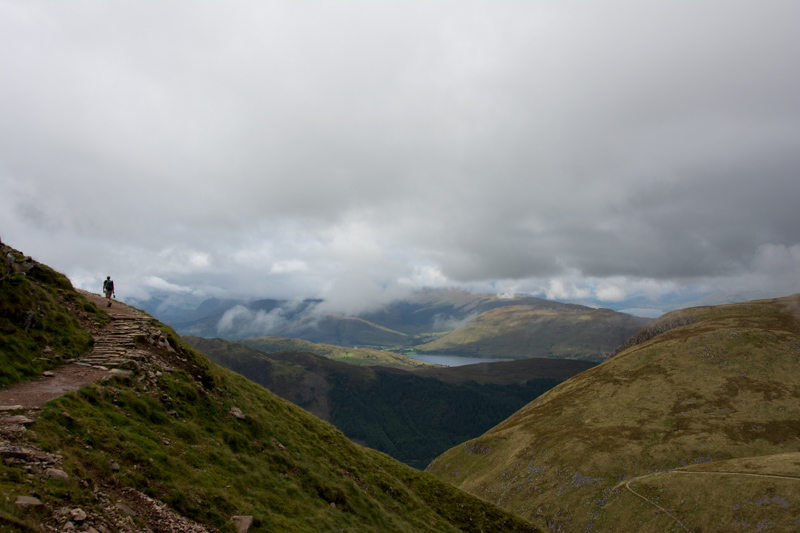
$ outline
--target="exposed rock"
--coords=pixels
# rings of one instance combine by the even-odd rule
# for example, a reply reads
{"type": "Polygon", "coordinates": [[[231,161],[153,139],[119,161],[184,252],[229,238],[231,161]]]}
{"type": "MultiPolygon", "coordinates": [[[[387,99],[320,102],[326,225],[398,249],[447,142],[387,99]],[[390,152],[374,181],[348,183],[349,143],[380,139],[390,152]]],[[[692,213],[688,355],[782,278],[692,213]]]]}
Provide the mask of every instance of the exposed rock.
{"type": "Polygon", "coordinates": [[[137,516],[137,513],[132,508],[125,504],[121,502],[117,502],[115,506],[118,509],[124,513],[125,515],[133,517],[137,516]]]}
{"type": "Polygon", "coordinates": [[[109,464],[109,466],[112,471],[117,472],[120,470],[120,466],[116,461],[112,460],[110,460],[108,464],[109,464]]]}
{"type": "Polygon", "coordinates": [[[16,415],[14,416],[7,417],[0,419],[0,424],[7,425],[30,425],[34,423],[34,420],[22,415],[16,415]]]}
{"type": "Polygon", "coordinates": [[[22,508],[37,508],[45,506],[40,500],[36,498],[31,496],[27,496],[19,495],[15,501],[15,505],[22,508]]]}
{"type": "Polygon", "coordinates": [[[230,519],[234,522],[236,529],[237,533],[249,533],[253,523],[253,517],[245,515],[246,516],[234,516],[230,519]]]}
{"type": "Polygon", "coordinates": [[[0,406],[0,412],[11,411],[23,410],[25,406],[19,405],[10,405],[8,406],[0,406]]]}
{"type": "Polygon", "coordinates": [[[0,455],[4,458],[8,458],[21,459],[26,460],[33,457],[33,451],[29,450],[29,449],[17,446],[5,446],[0,448],[0,455]]]}
{"type": "Polygon", "coordinates": [[[51,479],[60,479],[65,481],[69,481],[69,475],[62,470],[54,468],[50,468],[45,471],[46,476],[51,479]]]}
{"type": "Polygon", "coordinates": [[[56,375],[51,371],[44,371],[43,374],[43,376],[48,377],[53,377],[56,375]]]}
{"type": "Polygon", "coordinates": [[[246,420],[246,417],[241,410],[237,407],[231,407],[230,411],[229,409],[229,414],[234,417],[241,420],[246,420]]]}
{"type": "Polygon", "coordinates": [[[73,521],[78,522],[82,522],[86,520],[87,516],[87,515],[83,510],[79,508],[76,508],[70,511],[70,515],[73,521]]]}

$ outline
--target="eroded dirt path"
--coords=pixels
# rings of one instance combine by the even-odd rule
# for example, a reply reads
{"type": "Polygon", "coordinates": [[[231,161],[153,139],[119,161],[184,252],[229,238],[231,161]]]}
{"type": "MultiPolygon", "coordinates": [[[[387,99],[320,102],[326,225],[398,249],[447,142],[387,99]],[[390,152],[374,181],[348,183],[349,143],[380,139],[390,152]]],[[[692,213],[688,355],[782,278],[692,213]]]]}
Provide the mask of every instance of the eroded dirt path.
{"type": "MultiPolygon", "coordinates": [[[[161,368],[166,367],[162,358],[176,355],[152,318],[133,308],[115,301],[109,309],[103,296],[80,291],[87,298],[109,314],[112,320],[102,328],[91,327],[94,342],[92,349],[74,362],[53,369],[40,378],[0,389],[0,457],[9,464],[17,464],[29,473],[29,477],[37,476],[43,479],[56,475],[68,480],[70,475],[63,470],[62,457],[39,449],[27,436],[28,428],[34,427],[41,409],[46,402],[114,374],[136,374],[142,377],[155,379],[156,374],[151,369],[153,361],[159,361],[161,368]]],[[[15,505],[33,505],[40,509],[39,514],[47,517],[43,522],[42,531],[117,531],[121,533],[214,533],[216,529],[196,523],[178,514],[163,503],[131,488],[117,486],[112,480],[97,478],[82,483],[94,482],[93,495],[96,505],[90,509],[53,506],[34,497],[15,505]],[[82,519],[75,525],[71,520],[80,515],[82,519]]],[[[0,521],[15,525],[22,531],[39,531],[0,510],[0,521]]]]}
{"type": "Polygon", "coordinates": [[[78,389],[86,385],[99,380],[110,373],[108,369],[102,369],[84,365],[74,364],[68,364],[51,371],[52,376],[44,376],[28,382],[13,385],[6,388],[0,389],[0,410],[11,410],[10,407],[19,406],[16,408],[21,410],[40,409],[48,401],[78,389]]]}
{"type": "Polygon", "coordinates": [[[106,311],[112,317],[112,321],[94,335],[94,346],[91,352],[74,363],[64,365],[48,372],[43,376],[34,380],[0,389],[0,409],[14,407],[25,410],[41,409],[46,402],[99,380],[111,373],[113,368],[123,368],[127,361],[141,359],[146,355],[135,349],[135,340],[137,336],[152,336],[152,319],[139,311],[124,304],[115,301],[109,309],[103,296],[81,291],[85,297],[106,311]]]}

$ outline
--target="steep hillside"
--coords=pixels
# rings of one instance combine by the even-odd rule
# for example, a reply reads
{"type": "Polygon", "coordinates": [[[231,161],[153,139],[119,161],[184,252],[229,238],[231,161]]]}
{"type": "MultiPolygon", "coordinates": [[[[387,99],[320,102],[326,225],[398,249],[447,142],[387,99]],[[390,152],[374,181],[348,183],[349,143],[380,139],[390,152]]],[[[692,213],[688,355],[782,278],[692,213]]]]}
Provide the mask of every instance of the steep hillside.
{"type": "Polygon", "coordinates": [[[439,339],[415,348],[418,352],[505,358],[535,357],[570,358],[601,362],[621,344],[651,320],[604,309],[594,309],[573,305],[554,305],[540,304],[499,307],[485,312],[470,321],[463,327],[439,339]]]}
{"type": "Polygon", "coordinates": [[[500,385],[520,384],[532,379],[551,379],[559,381],[563,381],[595,366],[596,363],[584,361],[552,359],[548,358],[533,358],[520,360],[481,363],[452,367],[422,368],[414,370],[415,375],[422,377],[432,377],[450,383],[464,383],[471,381],[482,384],[489,383],[500,385]]]}
{"type": "MultiPolygon", "coordinates": [[[[26,276],[5,266],[0,284],[9,320],[3,332],[10,344],[3,344],[4,372],[28,365],[28,370],[11,375],[10,382],[31,376],[46,343],[63,359],[100,357],[98,339],[114,336],[113,350],[105,348],[102,356],[113,369],[108,378],[48,402],[41,410],[23,404],[2,406],[0,420],[0,528],[10,531],[75,530],[120,531],[237,531],[233,515],[252,519],[249,531],[375,531],[535,531],[524,521],[432,477],[401,464],[380,453],[355,445],[330,425],[238,375],[213,364],[183,342],[171,329],[115,302],[108,324],[87,320],[87,299],[74,291],[66,278],[48,269],[43,277],[26,276]],[[71,333],[89,321],[97,329],[94,351],[80,352],[94,338],[85,330],[86,340],[70,344],[71,333]],[[42,320],[59,313],[76,317],[55,325],[43,320],[41,330],[26,322],[30,311],[42,320]],[[135,326],[120,328],[123,313],[131,316],[135,326]]],[[[17,398],[17,388],[0,390],[17,398]]],[[[42,380],[14,387],[37,387],[42,380]]]]}
{"type": "Polygon", "coordinates": [[[257,337],[240,339],[237,342],[251,347],[261,352],[270,353],[289,351],[299,351],[306,352],[337,361],[358,365],[376,365],[406,368],[431,368],[440,366],[419,361],[403,355],[384,351],[362,348],[358,349],[312,342],[299,339],[279,337],[257,337]]]}
{"type": "MultiPolygon", "coordinates": [[[[266,355],[240,344],[230,343],[221,339],[208,340],[192,337],[186,339],[213,361],[239,373],[333,424],[351,438],[417,468],[424,468],[438,455],[454,445],[479,435],[533,399],[563,381],[544,376],[550,372],[530,368],[525,371],[519,368],[487,373],[459,371],[450,382],[419,376],[417,372],[395,368],[355,366],[300,352],[283,352],[266,355]],[[480,380],[484,383],[462,379],[467,376],[480,380]]],[[[449,369],[432,369],[445,376],[449,369]]]]}
{"type": "Polygon", "coordinates": [[[541,525],[560,531],[607,530],[646,531],[687,530],[741,531],[760,523],[758,530],[793,530],[799,516],[784,509],[800,506],[799,481],[736,475],[687,474],[701,470],[743,474],[760,464],[768,475],[797,476],[795,457],[800,438],[800,296],[678,311],[662,316],[637,334],[624,350],[606,362],[561,384],[482,436],[444,453],[428,470],[474,494],[494,502],[541,525]],[[671,516],[655,507],[660,504],[671,516]]]}

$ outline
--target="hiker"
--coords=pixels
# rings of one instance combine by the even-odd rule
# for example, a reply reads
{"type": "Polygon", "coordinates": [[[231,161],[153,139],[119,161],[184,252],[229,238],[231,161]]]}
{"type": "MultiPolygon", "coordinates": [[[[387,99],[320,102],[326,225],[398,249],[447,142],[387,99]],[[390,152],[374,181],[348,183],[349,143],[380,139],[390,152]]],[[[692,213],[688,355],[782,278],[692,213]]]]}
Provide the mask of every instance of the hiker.
{"type": "Polygon", "coordinates": [[[109,308],[112,304],[111,298],[113,294],[115,297],[114,288],[114,283],[108,275],[107,278],[103,283],[103,291],[107,300],[107,305],[109,308]]]}

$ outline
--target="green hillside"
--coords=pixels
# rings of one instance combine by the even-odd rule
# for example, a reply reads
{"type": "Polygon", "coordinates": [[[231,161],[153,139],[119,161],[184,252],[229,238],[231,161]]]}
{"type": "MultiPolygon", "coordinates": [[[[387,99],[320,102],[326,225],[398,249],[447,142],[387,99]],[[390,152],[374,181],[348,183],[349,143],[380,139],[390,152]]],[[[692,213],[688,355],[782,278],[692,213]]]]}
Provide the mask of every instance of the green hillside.
{"type": "MultiPolygon", "coordinates": [[[[239,373],[333,424],[351,439],[386,453],[403,462],[417,468],[424,468],[438,455],[452,446],[481,434],[527,403],[564,380],[551,378],[550,365],[545,364],[542,370],[534,368],[508,367],[503,371],[483,372],[440,368],[409,370],[356,366],[301,352],[283,352],[266,355],[240,344],[229,343],[221,339],[207,340],[191,336],[187,341],[207,355],[212,361],[239,373]],[[446,381],[417,374],[428,369],[446,377],[450,370],[455,379],[446,381]]],[[[584,368],[575,367],[570,376],[584,368]]]]}
{"type": "Polygon", "coordinates": [[[264,353],[273,353],[287,351],[307,352],[330,359],[356,365],[373,365],[390,366],[404,368],[430,368],[439,366],[419,361],[403,355],[384,351],[365,348],[350,348],[328,344],[318,343],[293,338],[273,337],[257,337],[237,340],[236,342],[244,344],[264,353]]]}
{"type": "MultiPolygon", "coordinates": [[[[0,528],[5,531],[65,530],[68,519],[76,529],[92,527],[99,531],[168,531],[173,526],[159,518],[172,510],[213,530],[235,531],[232,515],[253,516],[252,531],[277,532],[536,531],[524,521],[488,503],[370,449],[352,443],[334,427],[250,381],[213,363],[184,343],[169,327],[159,324],[160,336],[139,338],[130,354],[138,356],[127,371],[48,402],[41,411],[7,409],[1,417],[0,528]]],[[[3,368],[7,383],[34,375],[44,345],[60,351],[59,358],[69,359],[90,344],[90,334],[77,334],[81,321],[102,315],[80,298],[66,278],[48,269],[42,276],[13,274],[11,265],[4,262],[0,276],[4,321],[3,368]],[[18,322],[32,309],[42,326],[18,322]],[[44,319],[75,316],[51,323],[44,319]]]]}
{"type": "Polygon", "coordinates": [[[30,379],[55,366],[86,351],[91,344],[92,336],[88,330],[108,322],[108,316],[96,306],[74,291],[69,281],[63,276],[17,251],[0,243],[0,356],[0,386],[30,379]]]}
{"type": "Polygon", "coordinates": [[[565,531],[683,531],[732,531],[749,530],[741,524],[782,531],[796,529],[800,499],[797,480],[791,482],[740,475],[761,464],[770,475],[797,477],[796,457],[800,436],[800,295],[724,306],[689,309],[666,314],[639,332],[626,348],[608,361],[561,384],[478,438],[447,451],[428,470],[474,494],[494,502],[542,526],[565,531]],[[683,473],[688,468],[731,472],[730,477],[683,473]],[[658,509],[654,504],[662,505],[672,516],[658,509]]]}
{"type": "Polygon", "coordinates": [[[326,314],[307,317],[293,322],[279,331],[280,335],[284,337],[299,338],[316,343],[320,343],[352,347],[389,347],[402,346],[411,343],[411,336],[371,322],[362,318],[333,314],[326,314]]]}
{"type": "Polygon", "coordinates": [[[542,357],[579,359],[599,362],[608,357],[616,348],[651,320],[604,309],[593,309],[581,306],[556,305],[520,305],[499,307],[482,313],[460,328],[434,341],[415,347],[418,352],[485,357],[508,358],[542,357]]]}

